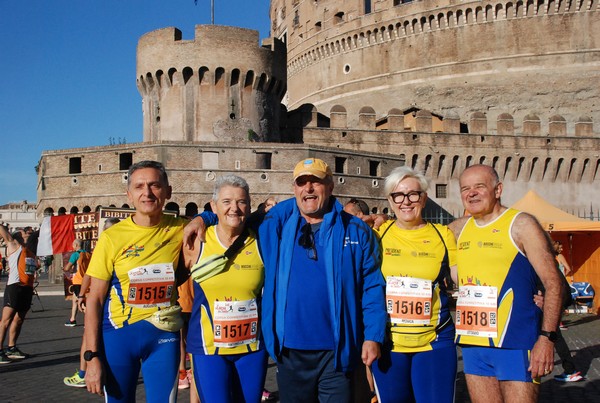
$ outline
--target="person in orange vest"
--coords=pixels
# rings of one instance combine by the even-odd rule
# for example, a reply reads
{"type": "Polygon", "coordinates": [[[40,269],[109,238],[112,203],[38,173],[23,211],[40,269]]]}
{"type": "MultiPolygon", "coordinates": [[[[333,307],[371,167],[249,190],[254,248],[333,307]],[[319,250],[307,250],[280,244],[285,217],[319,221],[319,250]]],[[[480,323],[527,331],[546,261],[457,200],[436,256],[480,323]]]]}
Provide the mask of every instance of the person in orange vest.
{"type": "Polygon", "coordinates": [[[35,254],[24,246],[30,236],[30,232],[21,229],[11,235],[5,226],[0,225],[0,236],[7,245],[8,282],[4,292],[4,306],[2,312],[2,319],[0,323],[0,356],[0,364],[9,363],[13,360],[28,358],[28,354],[21,352],[16,345],[25,317],[30,308],[33,295],[33,287],[34,277],[37,266],[35,254]],[[5,337],[8,332],[8,349],[3,349],[5,337]]]}

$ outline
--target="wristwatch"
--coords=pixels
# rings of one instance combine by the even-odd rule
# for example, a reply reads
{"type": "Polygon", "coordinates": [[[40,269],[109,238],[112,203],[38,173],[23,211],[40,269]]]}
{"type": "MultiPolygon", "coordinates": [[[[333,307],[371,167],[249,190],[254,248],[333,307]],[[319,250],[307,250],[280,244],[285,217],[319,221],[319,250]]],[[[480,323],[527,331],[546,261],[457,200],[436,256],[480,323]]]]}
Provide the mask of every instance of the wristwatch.
{"type": "Polygon", "coordinates": [[[93,358],[98,357],[101,355],[97,352],[94,352],[90,350],[88,350],[84,352],[84,360],[88,362],[92,360],[93,358]]]}
{"type": "Polygon", "coordinates": [[[553,331],[547,331],[541,330],[540,333],[540,335],[547,337],[551,342],[556,342],[556,341],[558,337],[557,332],[553,331]]]}

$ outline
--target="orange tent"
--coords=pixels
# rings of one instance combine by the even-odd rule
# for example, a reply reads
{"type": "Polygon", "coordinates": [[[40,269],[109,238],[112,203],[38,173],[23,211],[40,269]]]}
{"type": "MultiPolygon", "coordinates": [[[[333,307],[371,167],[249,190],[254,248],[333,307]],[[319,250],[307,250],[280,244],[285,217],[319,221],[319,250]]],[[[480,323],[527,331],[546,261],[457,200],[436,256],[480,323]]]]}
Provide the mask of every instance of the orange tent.
{"type": "Polygon", "coordinates": [[[539,220],[545,230],[549,232],[554,240],[561,241],[564,247],[563,253],[573,269],[571,280],[577,282],[589,282],[596,291],[593,308],[596,313],[600,313],[600,222],[583,219],[567,213],[557,208],[542,198],[535,191],[530,190],[523,198],[515,203],[512,207],[516,209],[533,215],[539,220]]]}
{"type": "Polygon", "coordinates": [[[600,221],[592,221],[575,216],[564,211],[556,207],[545,200],[534,191],[530,190],[525,196],[514,204],[512,208],[534,215],[542,225],[546,231],[552,232],[557,231],[600,231],[600,221]]]}

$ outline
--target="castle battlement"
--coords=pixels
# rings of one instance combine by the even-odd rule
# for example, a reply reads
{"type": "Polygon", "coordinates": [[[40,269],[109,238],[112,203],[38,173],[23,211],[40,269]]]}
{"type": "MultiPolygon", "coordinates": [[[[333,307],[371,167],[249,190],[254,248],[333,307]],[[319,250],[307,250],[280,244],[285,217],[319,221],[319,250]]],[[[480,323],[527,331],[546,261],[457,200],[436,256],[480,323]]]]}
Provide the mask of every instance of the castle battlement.
{"type": "Polygon", "coordinates": [[[417,108],[413,106],[405,109],[392,108],[384,111],[377,111],[370,106],[353,107],[349,113],[344,105],[335,105],[329,109],[324,110],[307,103],[296,110],[290,112],[289,124],[292,128],[305,127],[324,127],[346,129],[436,133],[455,134],[477,134],[507,136],[519,136],[600,138],[600,132],[595,132],[593,120],[588,115],[569,120],[558,114],[546,113],[542,119],[538,113],[521,112],[518,117],[514,117],[511,113],[499,111],[494,119],[490,119],[485,112],[477,111],[461,116],[451,111],[444,111],[437,113],[417,108]],[[297,116],[295,125],[293,116],[297,116]]]}

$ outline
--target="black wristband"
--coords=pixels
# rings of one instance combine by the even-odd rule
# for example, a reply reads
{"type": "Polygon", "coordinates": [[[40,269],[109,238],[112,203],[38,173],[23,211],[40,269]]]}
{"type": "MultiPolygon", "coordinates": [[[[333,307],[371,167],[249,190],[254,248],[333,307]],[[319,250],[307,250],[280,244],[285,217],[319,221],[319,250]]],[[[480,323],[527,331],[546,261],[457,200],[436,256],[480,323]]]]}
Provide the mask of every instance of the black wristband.
{"type": "Polygon", "coordinates": [[[80,299],[85,298],[85,295],[78,295],[77,298],[80,299]]]}

